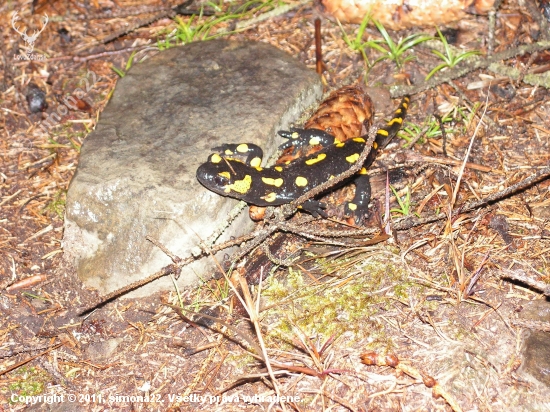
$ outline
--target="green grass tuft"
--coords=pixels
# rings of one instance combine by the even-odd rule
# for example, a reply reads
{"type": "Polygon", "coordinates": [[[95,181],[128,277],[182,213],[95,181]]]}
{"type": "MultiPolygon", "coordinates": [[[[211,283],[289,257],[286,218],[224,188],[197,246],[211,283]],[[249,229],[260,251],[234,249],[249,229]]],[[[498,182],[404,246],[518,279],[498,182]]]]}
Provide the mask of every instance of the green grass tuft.
{"type": "Polygon", "coordinates": [[[456,55],[439,29],[440,28],[436,28],[440,39],[444,46],[445,54],[442,53],[436,50],[432,50],[432,53],[439,57],[443,62],[430,71],[425,80],[427,80],[431,77],[437,72],[445,68],[451,68],[455,66],[460,62],[465,59],[472,56],[481,54],[481,52],[477,50],[469,51],[456,55]]]}
{"type": "Polygon", "coordinates": [[[399,39],[397,43],[393,41],[384,27],[380,22],[373,21],[383,38],[384,39],[376,40],[372,40],[366,43],[367,46],[377,50],[382,53],[382,56],[377,59],[373,64],[386,59],[394,61],[398,68],[401,69],[406,62],[414,59],[415,57],[410,55],[406,55],[406,52],[412,49],[417,44],[433,39],[433,37],[421,34],[412,34],[403,39],[399,39]]]}

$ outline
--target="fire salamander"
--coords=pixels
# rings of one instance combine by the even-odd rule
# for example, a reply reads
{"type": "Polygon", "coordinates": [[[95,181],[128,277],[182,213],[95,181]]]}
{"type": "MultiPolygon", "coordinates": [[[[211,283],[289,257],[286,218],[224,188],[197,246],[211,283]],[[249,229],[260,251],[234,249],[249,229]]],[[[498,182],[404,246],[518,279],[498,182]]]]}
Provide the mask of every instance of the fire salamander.
{"type": "MultiPolygon", "coordinates": [[[[293,148],[293,152],[298,152],[308,154],[268,168],[261,168],[263,152],[258,146],[251,144],[226,144],[213,149],[214,153],[209,156],[208,161],[200,166],[197,171],[197,178],[202,185],[219,195],[232,197],[257,206],[275,206],[290,203],[308,191],[350,168],[359,158],[366,141],[363,137],[357,137],[341,142],[328,133],[317,129],[291,129],[291,131],[280,131],[280,135],[288,139],[280,148],[285,149],[293,148]],[[314,151],[309,149],[317,145],[320,150],[314,151]]],[[[346,214],[354,217],[355,222],[359,222],[367,215],[371,192],[367,170],[374,161],[378,151],[387,145],[401,127],[410,99],[405,97],[385,128],[378,130],[372,149],[364,163],[362,168],[352,179],[356,187],[354,199],[346,204],[346,214]]],[[[323,203],[310,199],[300,207],[315,216],[320,215],[325,216],[323,203]]]]}

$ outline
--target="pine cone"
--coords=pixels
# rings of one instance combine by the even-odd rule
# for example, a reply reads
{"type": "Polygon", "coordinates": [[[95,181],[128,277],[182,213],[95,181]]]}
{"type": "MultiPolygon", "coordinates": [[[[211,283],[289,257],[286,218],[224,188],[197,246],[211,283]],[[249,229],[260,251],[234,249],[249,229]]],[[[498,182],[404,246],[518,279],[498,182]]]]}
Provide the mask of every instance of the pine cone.
{"type": "MultiPolygon", "coordinates": [[[[317,110],[304,125],[304,129],[320,129],[334,136],[339,141],[344,141],[350,138],[360,136],[362,133],[363,124],[368,127],[372,125],[374,112],[373,104],[370,98],[361,87],[355,86],[346,86],[331,93],[319,106],[317,110]]],[[[283,152],[276,163],[283,164],[300,157],[304,157],[317,151],[322,147],[319,146],[306,146],[298,151],[292,146],[283,152]]]]}
{"type": "Polygon", "coordinates": [[[354,23],[360,23],[370,13],[371,19],[380,22],[386,29],[399,30],[415,27],[432,27],[445,25],[453,21],[457,21],[466,17],[468,13],[481,14],[487,14],[493,6],[495,0],[418,0],[414,1],[406,0],[391,1],[387,0],[321,0],[327,11],[341,22],[354,23]]]}
{"type": "Polygon", "coordinates": [[[360,136],[362,128],[363,122],[367,121],[368,127],[372,124],[374,112],[373,104],[370,98],[361,87],[355,86],[347,86],[332,92],[320,105],[318,109],[312,117],[308,120],[304,126],[305,129],[314,128],[325,131],[334,136],[340,141],[344,141],[350,138],[360,136]]]}

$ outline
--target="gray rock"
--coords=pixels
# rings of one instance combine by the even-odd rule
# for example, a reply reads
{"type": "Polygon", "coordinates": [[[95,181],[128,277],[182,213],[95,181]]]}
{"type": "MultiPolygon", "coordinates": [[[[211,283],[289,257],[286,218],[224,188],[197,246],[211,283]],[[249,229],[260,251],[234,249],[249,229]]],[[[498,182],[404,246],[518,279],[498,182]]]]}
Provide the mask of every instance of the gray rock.
{"type": "MultiPolygon", "coordinates": [[[[78,274],[85,284],[105,294],[152,274],[171,262],[167,256],[144,238],[148,235],[157,239],[176,255],[186,258],[201,239],[206,239],[237,202],[206,191],[195,179],[196,168],[206,160],[211,148],[223,143],[251,142],[261,145],[269,156],[283,139],[276,138],[276,130],[286,128],[303,110],[321,98],[321,85],[317,75],[287,54],[269,45],[260,43],[217,40],[190,44],[163,52],[142,63],[134,65],[128,74],[118,82],[114,95],[105,109],[95,130],[86,139],[82,147],[78,168],[68,190],[63,245],[66,258],[76,267],[78,274]]],[[[199,277],[208,278],[213,272],[212,259],[204,259],[184,269],[180,278],[180,285],[191,285],[199,277]]],[[[174,287],[166,277],[125,296],[145,296],[155,291],[174,287]]],[[[249,230],[252,225],[244,213],[225,236],[237,236],[249,230]]]]}
{"type": "Polygon", "coordinates": [[[104,341],[96,342],[92,343],[87,346],[84,352],[84,356],[93,362],[97,363],[101,363],[110,360],[114,357],[115,352],[119,345],[123,342],[123,338],[112,338],[104,341]]]}
{"type": "MultiPolygon", "coordinates": [[[[535,380],[545,385],[550,389],[550,332],[534,331],[526,329],[523,335],[524,338],[522,350],[522,364],[519,371],[527,380],[531,381],[535,380]]],[[[550,302],[543,300],[535,300],[525,304],[520,316],[523,320],[550,322],[550,302]]]]}

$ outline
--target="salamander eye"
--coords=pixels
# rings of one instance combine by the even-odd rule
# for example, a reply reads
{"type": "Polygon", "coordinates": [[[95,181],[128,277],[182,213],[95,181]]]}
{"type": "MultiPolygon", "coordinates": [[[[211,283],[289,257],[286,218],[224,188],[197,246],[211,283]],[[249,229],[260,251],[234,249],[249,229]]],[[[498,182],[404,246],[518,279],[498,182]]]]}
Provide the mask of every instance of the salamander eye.
{"type": "Polygon", "coordinates": [[[225,186],[229,181],[229,177],[227,172],[223,172],[218,174],[213,177],[214,183],[218,186],[225,186]]]}

